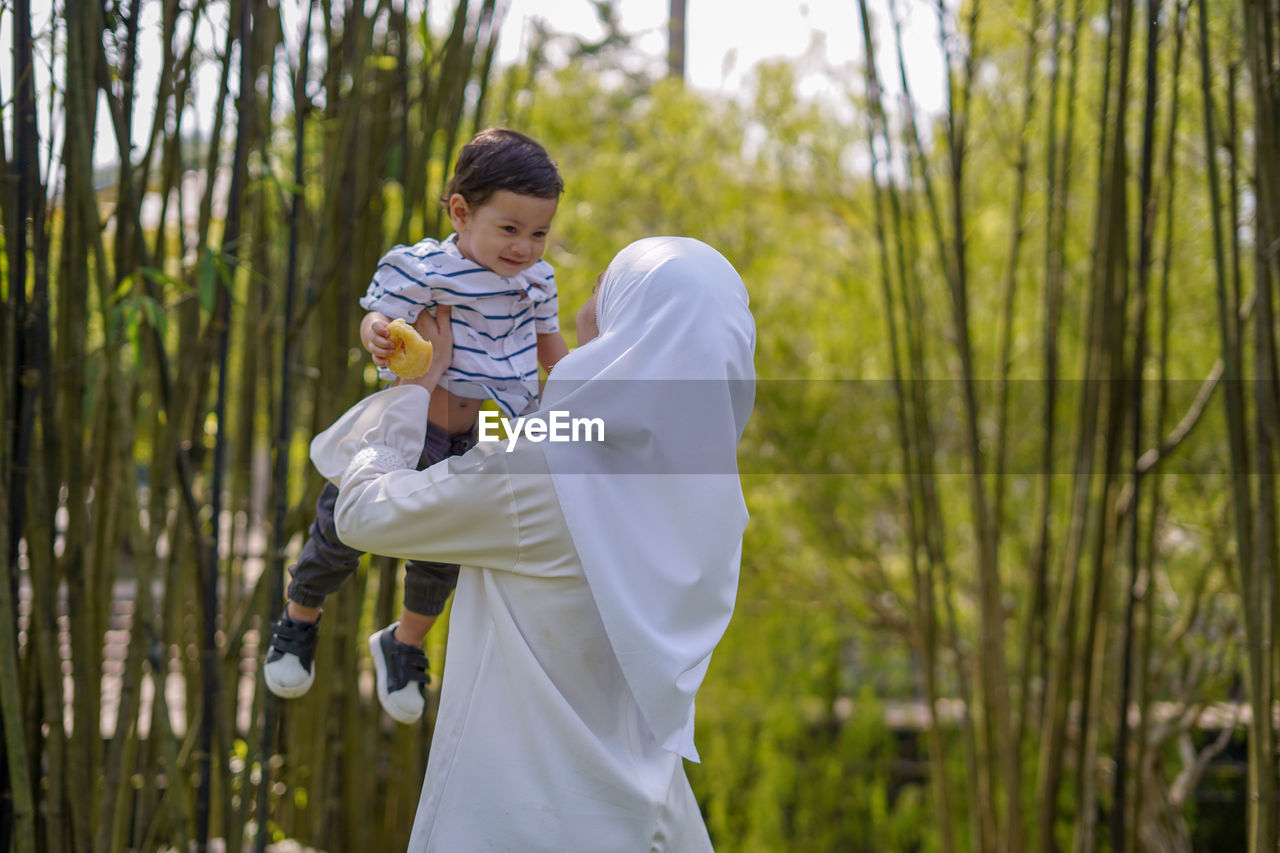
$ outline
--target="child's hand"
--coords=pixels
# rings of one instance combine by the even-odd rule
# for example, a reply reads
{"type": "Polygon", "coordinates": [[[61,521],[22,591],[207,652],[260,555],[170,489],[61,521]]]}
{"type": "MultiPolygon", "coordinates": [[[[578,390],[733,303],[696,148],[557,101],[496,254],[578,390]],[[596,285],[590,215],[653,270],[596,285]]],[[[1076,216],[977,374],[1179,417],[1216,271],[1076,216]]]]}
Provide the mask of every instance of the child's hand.
{"type": "Polygon", "coordinates": [[[380,367],[387,366],[389,358],[394,352],[394,344],[388,333],[389,319],[381,312],[372,311],[367,314],[361,324],[361,341],[366,350],[371,354],[374,364],[380,367]]]}

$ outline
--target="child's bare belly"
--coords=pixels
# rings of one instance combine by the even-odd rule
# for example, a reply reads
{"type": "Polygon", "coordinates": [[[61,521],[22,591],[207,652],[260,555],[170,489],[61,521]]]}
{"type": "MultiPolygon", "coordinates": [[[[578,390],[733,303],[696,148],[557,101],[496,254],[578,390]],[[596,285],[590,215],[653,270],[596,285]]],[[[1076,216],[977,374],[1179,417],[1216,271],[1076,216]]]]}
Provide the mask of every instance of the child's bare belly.
{"type": "Polygon", "coordinates": [[[451,434],[455,434],[468,432],[477,424],[479,411],[484,401],[479,399],[456,396],[441,388],[437,388],[431,395],[427,419],[432,423],[443,428],[451,434]]]}

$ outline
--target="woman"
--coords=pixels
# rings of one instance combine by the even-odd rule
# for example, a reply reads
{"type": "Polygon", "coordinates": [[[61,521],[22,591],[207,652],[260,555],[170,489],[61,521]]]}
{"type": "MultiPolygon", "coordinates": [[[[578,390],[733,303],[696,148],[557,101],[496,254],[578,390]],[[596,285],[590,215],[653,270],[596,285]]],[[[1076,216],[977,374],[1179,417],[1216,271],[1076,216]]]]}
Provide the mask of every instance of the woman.
{"type": "Polygon", "coordinates": [[[437,365],[417,382],[388,389],[361,402],[312,443],[312,458],[324,475],[342,486],[335,514],[339,534],[351,547],[408,558],[458,562],[463,566],[450,617],[448,659],[424,785],[410,844],[411,851],[703,851],[712,849],[680,759],[698,760],[693,742],[694,697],[733,609],[746,513],[736,467],[736,448],[752,405],[754,327],[743,282],[727,261],[707,245],[687,238],[652,238],[633,243],[615,258],[578,315],[579,348],[559,363],[544,389],[541,414],[598,419],[604,432],[583,430],[577,441],[492,442],[421,472],[413,471],[430,392],[449,357],[448,323],[419,322],[437,346],[437,365]]]}

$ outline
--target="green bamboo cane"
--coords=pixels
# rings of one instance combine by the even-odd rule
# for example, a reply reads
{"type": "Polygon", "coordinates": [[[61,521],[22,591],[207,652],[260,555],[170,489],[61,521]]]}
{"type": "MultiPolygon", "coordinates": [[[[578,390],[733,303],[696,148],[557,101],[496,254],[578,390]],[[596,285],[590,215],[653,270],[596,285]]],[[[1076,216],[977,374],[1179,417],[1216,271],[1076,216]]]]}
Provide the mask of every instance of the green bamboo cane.
{"type": "Polygon", "coordinates": [[[1052,490],[1058,392],[1057,364],[1060,306],[1060,252],[1055,251],[1054,233],[1058,200],[1063,194],[1057,163],[1059,142],[1058,119],[1062,56],[1063,0],[1055,0],[1051,23],[1052,41],[1045,149],[1048,213],[1045,218],[1043,312],[1042,354],[1043,358],[1044,413],[1041,421],[1043,433],[1037,482],[1034,539],[1031,546],[1031,596],[1023,626],[1022,651],[1019,669],[1018,704],[1015,713],[1016,728],[1015,742],[1021,747],[1025,743],[1026,733],[1033,724],[1030,718],[1034,714],[1036,728],[1042,723],[1043,695],[1033,704],[1031,687],[1034,672],[1046,673],[1047,638],[1046,619],[1052,490]]]}
{"type": "Polygon", "coordinates": [[[1246,433],[1246,410],[1241,380],[1245,378],[1242,369],[1239,313],[1239,300],[1230,296],[1226,263],[1225,237],[1218,212],[1222,209],[1220,181],[1216,159],[1218,151],[1217,132],[1211,81],[1210,46],[1206,3],[1200,0],[1198,10],[1200,44],[1201,90],[1204,106],[1204,133],[1210,200],[1219,333],[1224,363],[1224,385],[1229,447],[1232,464],[1232,490],[1238,567],[1247,645],[1249,697],[1253,715],[1250,731],[1249,758],[1249,849],[1256,852],[1268,849],[1265,836],[1271,809],[1257,800],[1265,783],[1259,775],[1269,773],[1273,757],[1260,755],[1259,726],[1268,726],[1271,707],[1260,707],[1257,688],[1261,683],[1262,642],[1254,573],[1254,510],[1248,480],[1251,471],[1250,450],[1246,433]]]}
{"type": "MultiPolygon", "coordinates": [[[[937,636],[931,558],[928,571],[920,569],[920,553],[924,548],[920,531],[924,525],[917,488],[919,461],[907,412],[908,396],[903,386],[905,373],[900,361],[895,304],[883,195],[889,195],[898,232],[894,245],[897,252],[896,265],[899,274],[905,282],[907,263],[901,237],[901,214],[892,180],[884,193],[880,189],[882,176],[878,146],[883,144],[886,160],[892,162],[891,140],[881,97],[882,90],[876,73],[874,44],[871,37],[871,21],[865,0],[860,0],[859,6],[864,46],[867,58],[865,71],[870,106],[869,147],[872,153],[872,184],[874,191],[877,244],[880,248],[881,280],[894,381],[905,490],[904,511],[907,527],[907,541],[917,603],[918,640],[915,651],[919,657],[926,702],[928,707],[931,779],[939,810],[939,832],[943,851],[954,851],[954,829],[941,729],[937,717],[937,636]]],[[[910,324],[911,312],[903,311],[904,322],[910,324]]]]}
{"type": "MultiPolygon", "coordinates": [[[[290,205],[280,364],[281,377],[273,449],[272,492],[274,496],[271,546],[264,570],[269,582],[264,630],[278,618],[283,598],[282,570],[287,539],[284,530],[288,506],[289,452],[293,426],[294,375],[297,370],[295,315],[301,213],[304,201],[306,120],[311,106],[306,94],[306,84],[310,67],[308,46],[310,42],[315,4],[309,0],[301,36],[297,70],[294,75],[293,100],[294,137],[293,182],[290,205]]],[[[278,741],[278,702],[268,693],[264,698],[264,717],[259,755],[260,779],[257,797],[255,851],[263,853],[267,841],[268,795],[270,788],[270,758],[278,741]]]]}
{"type": "Polygon", "coordinates": [[[221,686],[218,670],[218,652],[216,634],[220,553],[220,529],[223,501],[222,493],[227,447],[228,352],[231,321],[231,288],[240,247],[240,221],[255,98],[251,43],[253,8],[249,0],[242,0],[236,32],[240,50],[240,91],[237,101],[238,121],[225,227],[221,242],[221,252],[231,271],[217,289],[213,316],[210,321],[210,330],[217,342],[217,387],[212,413],[216,423],[210,488],[211,526],[201,563],[202,657],[203,688],[199,759],[200,783],[197,793],[197,850],[202,853],[207,849],[213,808],[214,754],[221,686]]]}
{"type": "MultiPolygon", "coordinates": [[[[919,466],[927,572],[936,572],[945,618],[948,644],[956,660],[955,675],[962,707],[961,725],[967,780],[966,789],[978,800],[971,808],[970,830],[974,849],[980,849],[992,832],[990,820],[991,808],[985,799],[986,788],[980,783],[981,771],[978,759],[978,740],[973,711],[973,690],[970,678],[971,662],[960,640],[955,591],[950,562],[944,543],[945,529],[934,462],[936,444],[927,391],[923,323],[906,323],[907,349],[910,361],[912,429],[915,445],[914,456],[919,466]]],[[[907,74],[903,36],[896,4],[891,0],[890,11],[894,32],[899,80],[905,105],[905,134],[909,156],[908,180],[915,171],[920,177],[939,255],[944,258],[947,251],[927,157],[917,122],[917,110],[907,74]]],[[[926,310],[920,275],[902,262],[900,269],[902,297],[907,317],[924,318],[926,310]]],[[[908,226],[899,236],[899,241],[911,247],[906,256],[914,258],[918,256],[913,199],[920,193],[909,186],[904,205],[908,226]]],[[[944,275],[951,276],[953,267],[943,260],[944,275]]]]}
{"type": "Polygon", "coordinates": [[[1126,850],[1127,841],[1129,750],[1129,709],[1134,663],[1134,640],[1141,558],[1140,550],[1142,494],[1142,472],[1136,467],[1144,449],[1143,414],[1144,386],[1143,377],[1146,365],[1148,328],[1147,313],[1149,282],[1152,269],[1152,248],[1155,224],[1156,201],[1153,195],[1153,182],[1158,80],[1158,48],[1160,13],[1160,0],[1150,0],[1147,7],[1146,68],[1142,148],[1140,158],[1140,230],[1137,275],[1136,336],[1128,380],[1133,389],[1129,396],[1130,444],[1132,453],[1129,490],[1132,496],[1128,514],[1128,553],[1129,573],[1124,595],[1125,601],[1120,643],[1121,673],[1116,725],[1116,770],[1113,781],[1110,833],[1112,848],[1118,851],[1126,850]]]}
{"type": "MultiPolygon", "coordinates": [[[[1108,37],[1108,52],[1117,55],[1115,89],[1106,97],[1114,104],[1109,108],[1103,171],[1099,174],[1098,243],[1093,274],[1099,322],[1095,371],[1086,375],[1086,381],[1109,379],[1103,410],[1105,425],[1101,439],[1103,460],[1101,494],[1091,556],[1092,570],[1088,582],[1088,608],[1085,615],[1085,639],[1082,648],[1080,733],[1076,740],[1077,763],[1076,794],[1078,803],[1096,802],[1096,776],[1088,770],[1095,765],[1100,725],[1099,715],[1102,669],[1110,623],[1110,579],[1117,561],[1116,551],[1120,521],[1117,504],[1124,434],[1129,414],[1125,404],[1124,346],[1128,333],[1128,211],[1126,186],[1128,177],[1126,130],[1133,21],[1132,0],[1122,0],[1118,9],[1119,25],[1108,37]]],[[[1096,809],[1080,808],[1075,824],[1075,849],[1091,850],[1096,842],[1096,809]]]]}
{"type": "MultiPolygon", "coordinates": [[[[14,152],[17,170],[12,210],[15,229],[5,242],[10,246],[10,297],[15,303],[21,346],[14,367],[18,383],[17,428],[14,439],[10,526],[10,550],[15,556],[18,536],[27,535],[34,588],[45,610],[33,616],[33,627],[40,632],[40,669],[46,720],[58,726],[49,732],[49,758],[63,761],[62,696],[57,648],[53,589],[56,585],[55,562],[52,549],[56,488],[49,481],[54,478],[54,429],[49,332],[49,244],[44,201],[45,188],[39,172],[39,134],[36,118],[31,10],[29,0],[19,0],[15,5],[14,40],[14,152]],[[39,435],[41,460],[32,467],[29,455],[39,435]],[[39,568],[45,572],[37,585],[35,571],[39,568]],[[31,294],[27,296],[28,278],[31,282],[31,294]],[[26,240],[30,220],[30,244],[26,240]]],[[[61,765],[51,773],[45,825],[51,849],[61,849],[64,827],[49,824],[63,820],[64,792],[61,765]]],[[[78,829],[83,827],[84,813],[72,815],[78,829]]]]}
{"type": "Polygon", "coordinates": [[[1272,3],[1245,1],[1243,13],[1246,61],[1250,75],[1255,121],[1253,194],[1256,199],[1254,269],[1256,314],[1254,327],[1255,417],[1254,431],[1257,450],[1257,470],[1253,476],[1257,492],[1257,518],[1253,572],[1257,581],[1258,635],[1258,657],[1255,707],[1266,715],[1255,719],[1258,763],[1256,844],[1262,850],[1275,849],[1280,841],[1280,817],[1275,814],[1279,781],[1277,748],[1280,732],[1272,716],[1280,675],[1280,587],[1275,574],[1280,563],[1277,503],[1275,480],[1280,444],[1276,423],[1280,415],[1280,362],[1277,355],[1275,298],[1280,281],[1280,166],[1280,145],[1274,136],[1280,131],[1280,88],[1277,84],[1277,51],[1280,47],[1280,10],[1272,3]]]}
{"type": "MultiPolygon", "coordinates": [[[[1156,537],[1164,504],[1161,473],[1152,476],[1150,518],[1142,551],[1142,592],[1136,597],[1135,632],[1140,635],[1134,650],[1135,671],[1133,680],[1140,720],[1134,735],[1135,749],[1133,789],[1121,849],[1128,853],[1136,850],[1146,786],[1147,743],[1150,733],[1149,703],[1152,693],[1150,658],[1153,648],[1153,587],[1157,556],[1156,537]]],[[[1174,29],[1175,39],[1170,77],[1169,115],[1160,170],[1164,180],[1165,196],[1163,253],[1160,286],[1158,328],[1158,364],[1159,376],[1153,433],[1157,438],[1164,435],[1168,408],[1170,319],[1170,280],[1176,172],[1174,165],[1180,99],[1179,86],[1188,2],[1178,3],[1174,29]]]]}
{"type": "MultiPolygon", "coordinates": [[[[1051,636],[1062,638],[1047,675],[1046,728],[1042,736],[1037,782],[1037,849],[1052,849],[1066,742],[1068,708],[1072,700],[1077,669],[1078,616],[1083,579],[1080,565],[1086,545],[1086,532],[1100,505],[1093,497],[1093,478],[1098,450],[1106,446],[1098,424],[1105,411],[1097,379],[1105,368],[1108,311],[1115,269],[1098,256],[1091,277],[1083,374],[1085,381],[1078,419],[1071,503],[1065,551],[1063,575],[1059,582],[1058,605],[1051,636]]],[[[1094,244],[1102,254],[1116,243],[1107,243],[1114,218],[1112,192],[1120,185],[1107,171],[1108,155],[1116,149],[1114,140],[1100,145],[1096,214],[1094,218],[1094,244]]],[[[1103,103],[1099,115],[1108,116],[1112,92],[1113,38],[1107,36],[1104,68],[1103,103]]],[[[1105,558],[1104,542],[1095,539],[1092,558],[1095,571],[1105,558]]],[[[1097,623],[1089,623],[1093,633],[1087,635],[1083,649],[1087,661],[1094,652],[1090,643],[1097,635],[1097,623]]],[[[1089,681],[1084,681],[1082,690],[1090,690],[1089,681]]],[[[1105,130],[1113,134],[1114,121],[1105,130]]]]}

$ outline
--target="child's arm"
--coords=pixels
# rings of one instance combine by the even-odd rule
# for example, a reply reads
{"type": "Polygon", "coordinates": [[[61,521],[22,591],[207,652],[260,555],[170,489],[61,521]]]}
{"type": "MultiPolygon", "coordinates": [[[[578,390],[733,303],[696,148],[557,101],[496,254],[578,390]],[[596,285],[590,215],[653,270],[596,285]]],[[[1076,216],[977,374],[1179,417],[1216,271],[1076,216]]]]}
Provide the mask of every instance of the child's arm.
{"type": "Polygon", "coordinates": [[[389,319],[385,314],[377,311],[369,311],[363,319],[360,328],[361,344],[370,352],[374,364],[380,367],[386,366],[390,357],[394,352],[394,345],[387,331],[389,319]]]}
{"type": "Polygon", "coordinates": [[[559,331],[547,333],[541,333],[537,335],[537,351],[539,363],[548,373],[562,357],[568,354],[567,344],[559,331]]]}

